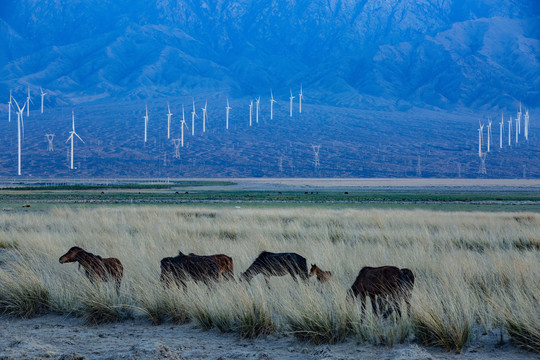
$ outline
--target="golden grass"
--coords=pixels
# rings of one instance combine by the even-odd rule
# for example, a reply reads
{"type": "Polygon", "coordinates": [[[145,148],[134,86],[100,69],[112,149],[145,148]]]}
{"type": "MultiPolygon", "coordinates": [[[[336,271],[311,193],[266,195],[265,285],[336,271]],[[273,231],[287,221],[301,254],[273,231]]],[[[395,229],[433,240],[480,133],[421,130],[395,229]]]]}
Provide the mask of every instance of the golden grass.
{"type": "Polygon", "coordinates": [[[540,342],[538,295],[540,289],[540,253],[540,215],[529,213],[471,213],[392,210],[264,209],[216,209],[148,206],[133,208],[102,207],[89,209],[56,208],[46,213],[0,213],[0,240],[18,247],[0,252],[11,254],[0,260],[0,313],[28,317],[47,311],[84,316],[89,323],[117,321],[134,316],[146,316],[154,325],[169,320],[180,323],[192,320],[203,329],[215,328],[223,332],[233,332],[243,337],[253,337],[279,331],[316,343],[336,343],[350,337],[376,344],[392,345],[409,339],[459,352],[467,345],[479,328],[489,332],[502,325],[516,344],[538,352],[538,347],[527,345],[540,342]],[[296,252],[334,274],[333,281],[318,285],[313,277],[307,284],[293,282],[290,277],[270,279],[270,289],[260,277],[250,283],[224,282],[211,287],[189,284],[188,289],[163,289],[159,281],[159,263],[161,258],[175,255],[180,251],[201,254],[226,253],[234,258],[236,276],[246,269],[261,251],[296,252]],[[359,305],[346,302],[345,295],[362,266],[392,265],[411,268],[416,276],[412,311],[401,319],[379,319],[372,316],[369,303],[366,317],[361,319],[359,305]],[[96,287],[89,283],[75,264],[59,264],[58,257],[75,244],[103,257],[119,257],[125,268],[120,297],[111,283],[96,287]]]}

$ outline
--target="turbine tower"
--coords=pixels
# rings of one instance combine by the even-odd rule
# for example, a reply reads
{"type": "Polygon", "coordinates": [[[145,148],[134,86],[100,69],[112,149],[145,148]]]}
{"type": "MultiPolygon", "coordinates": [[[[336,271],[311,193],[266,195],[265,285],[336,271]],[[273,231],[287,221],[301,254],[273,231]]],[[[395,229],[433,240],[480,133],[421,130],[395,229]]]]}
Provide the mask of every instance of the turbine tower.
{"type": "Polygon", "coordinates": [[[274,100],[272,90],[271,91],[271,97],[270,101],[271,107],[271,120],[273,120],[273,104],[277,102],[278,101],[274,100]]]}
{"type": "Polygon", "coordinates": [[[299,113],[302,113],[302,104],[303,94],[302,89],[302,85],[301,83],[301,87],[299,95],[299,113]]]}
{"type": "Polygon", "coordinates": [[[521,103],[520,101],[520,105],[519,112],[517,114],[517,120],[516,118],[517,124],[518,133],[521,134],[521,118],[522,114],[521,103]]]}
{"type": "Polygon", "coordinates": [[[253,100],[250,101],[249,110],[249,125],[251,128],[252,124],[252,112],[253,104],[253,100]]]}
{"type": "Polygon", "coordinates": [[[482,147],[483,129],[484,125],[480,123],[479,122],[479,127],[478,131],[479,135],[479,156],[482,157],[482,147]]]}
{"type": "Polygon", "coordinates": [[[511,146],[511,132],[512,120],[512,116],[510,116],[508,123],[508,145],[511,146]]]}
{"type": "Polygon", "coordinates": [[[292,89],[290,89],[290,117],[292,117],[292,112],[293,102],[294,96],[292,94],[292,89]]]}
{"type": "Polygon", "coordinates": [[[29,86],[28,88],[27,105],[27,109],[26,107],[27,113],[27,117],[29,117],[29,110],[30,102],[32,102],[33,103],[31,99],[29,86]]]}
{"type": "Polygon", "coordinates": [[[55,135],[56,134],[45,134],[46,137],[48,142],[48,146],[47,150],[50,152],[52,152],[54,150],[53,147],[53,139],[55,135]]]}
{"type": "Polygon", "coordinates": [[[260,98],[261,97],[257,98],[256,103],[256,122],[258,125],[259,115],[259,110],[260,98]]]}
{"type": "Polygon", "coordinates": [[[144,143],[148,142],[147,141],[147,127],[149,118],[148,117],[148,113],[147,104],[146,107],[146,115],[144,117],[144,143]]]}
{"type": "Polygon", "coordinates": [[[229,113],[230,109],[232,109],[229,105],[229,101],[227,96],[227,100],[226,115],[226,129],[230,128],[229,127],[229,113]]]}
{"type": "Polygon", "coordinates": [[[47,93],[42,91],[44,90],[40,87],[41,97],[41,114],[43,114],[44,102],[44,97],[47,93]]]}
{"type": "Polygon", "coordinates": [[[18,111],[17,114],[17,118],[18,140],[18,174],[20,177],[21,173],[21,127],[22,129],[22,136],[24,136],[24,130],[23,115],[25,107],[27,106],[27,102],[26,101],[21,110],[16,100],[12,97],[13,100],[16,106],[18,111]]]}
{"type": "Polygon", "coordinates": [[[488,123],[487,134],[488,138],[487,145],[487,151],[489,154],[490,150],[490,146],[492,138],[492,133],[491,129],[492,125],[492,121],[489,117],[488,119],[488,123]]]}
{"type": "Polygon", "coordinates": [[[12,100],[12,92],[10,89],[10,97],[8,105],[9,118],[9,122],[11,122],[11,116],[12,100]]]}
{"type": "MultiPolygon", "coordinates": [[[[516,120],[516,124],[515,139],[516,144],[518,144],[518,140],[519,128],[518,130],[519,126],[519,121],[518,123],[519,119],[518,118],[514,119],[516,120]]],[[[518,115],[519,117],[519,114],[518,115]]]]}
{"type": "Polygon", "coordinates": [[[503,132],[504,122],[503,115],[501,115],[500,130],[500,146],[501,150],[503,146],[503,132]]]}
{"type": "Polygon", "coordinates": [[[207,114],[207,99],[205,102],[205,107],[200,109],[203,111],[203,134],[206,130],[206,126],[205,126],[207,114]]]}
{"type": "Polygon", "coordinates": [[[525,138],[528,142],[528,138],[529,122],[530,118],[529,117],[529,111],[527,108],[524,118],[524,132],[525,138]]]}
{"type": "Polygon", "coordinates": [[[84,142],[80,136],[76,133],[75,128],[74,117],[74,113],[72,109],[72,130],[69,137],[66,141],[66,143],[69,141],[71,141],[71,146],[70,144],[71,149],[70,164],[70,169],[74,169],[73,163],[74,153],[74,136],[77,136],[84,144],[84,142]]]}
{"type": "Polygon", "coordinates": [[[199,118],[198,117],[196,113],[194,99],[193,100],[193,110],[191,114],[192,114],[192,136],[194,136],[194,125],[195,117],[199,118]]]}
{"type": "Polygon", "coordinates": [[[169,103],[167,103],[168,109],[167,118],[168,116],[167,127],[167,139],[170,139],[170,128],[171,118],[173,114],[171,113],[169,103]]]}
{"type": "Polygon", "coordinates": [[[189,130],[189,129],[185,121],[184,107],[182,104],[182,114],[181,131],[181,146],[184,147],[184,127],[189,130]]]}

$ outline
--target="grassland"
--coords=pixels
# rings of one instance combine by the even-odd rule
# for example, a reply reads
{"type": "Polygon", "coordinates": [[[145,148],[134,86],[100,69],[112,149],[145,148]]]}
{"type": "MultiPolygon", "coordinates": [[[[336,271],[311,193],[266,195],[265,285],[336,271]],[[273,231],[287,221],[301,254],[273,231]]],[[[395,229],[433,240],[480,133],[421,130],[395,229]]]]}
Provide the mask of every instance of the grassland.
{"type": "Polygon", "coordinates": [[[152,323],[193,321],[203,330],[214,328],[221,332],[232,332],[241,337],[253,337],[270,333],[289,333],[300,339],[316,343],[337,343],[349,338],[361,343],[393,345],[402,342],[413,342],[459,352],[483,333],[502,334],[502,340],[539,352],[540,336],[540,274],[536,269],[540,268],[540,215],[533,213],[436,212],[421,210],[376,210],[311,208],[305,211],[294,209],[237,209],[233,208],[166,206],[112,207],[103,205],[88,208],[56,207],[37,212],[0,212],[0,238],[2,262],[0,266],[0,312],[9,316],[30,317],[45,313],[59,313],[83,318],[89,323],[115,322],[140,316],[152,323]],[[308,284],[296,284],[288,277],[271,279],[269,289],[261,278],[250,283],[222,282],[211,288],[190,284],[187,292],[177,289],[164,290],[159,283],[159,262],[162,257],[174,255],[179,251],[203,254],[224,253],[234,257],[236,274],[246,269],[260,251],[294,251],[335,274],[332,284],[317,284],[313,278],[308,284]],[[359,306],[346,301],[345,294],[362,266],[389,265],[412,268],[416,275],[412,312],[400,319],[376,319],[369,311],[365,318],[361,318],[359,306]],[[102,256],[118,257],[124,263],[125,275],[120,295],[110,286],[92,286],[75,265],[60,265],[58,257],[75,244],[102,256]]]}

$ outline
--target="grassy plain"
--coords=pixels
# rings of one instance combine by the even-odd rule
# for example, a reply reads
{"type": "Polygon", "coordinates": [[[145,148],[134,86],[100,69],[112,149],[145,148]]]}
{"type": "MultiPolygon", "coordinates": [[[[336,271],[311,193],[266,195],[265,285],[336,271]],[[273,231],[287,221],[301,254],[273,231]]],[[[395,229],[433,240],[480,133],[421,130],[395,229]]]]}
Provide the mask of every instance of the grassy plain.
{"type": "Polygon", "coordinates": [[[118,321],[135,316],[146,317],[150,323],[195,321],[203,330],[213,328],[247,337],[276,332],[294,334],[297,338],[317,343],[336,343],[352,337],[359,342],[391,345],[398,342],[415,341],[422,344],[439,346],[458,352],[483,333],[500,333],[520,346],[539,352],[540,336],[540,272],[533,270],[540,268],[540,215],[532,212],[459,212],[387,209],[335,209],[313,206],[309,208],[236,208],[230,202],[227,207],[189,206],[100,206],[80,207],[51,205],[38,211],[5,211],[0,214],[0,247],[7,248],[1,252],[0,279],[0,312],[13,316],[29,317],[50,312],[84,317],[89,323],[118,321]],[[296,284],[288,277],[271,279],[269,289],[261,279],[255,279],[252,284],[225,282],[211,288],[190,284],[188,292],[176,289],[164,290],[159,283],[159,262],[162,257],[175,255],[179,250],[201,254],[224,253],[234,257],[236,275],[244,271],[261,251],[292,251],[304,255],[308,261],[335,273],[331,284],[317,284],[313,278],[308,284],[296,284]],[[394,265],[412,269],[416,275],[412,312],[401,319],[376,320],[369,311],[366,318],[361,319],[359,305],[346,302],[345,295],[362,266],[394,265]],[[124,263],[125,273],[120,296],[109,286],[92,287],[74,264],[60,265],[58,257],[75,244],[104,257],[117,257],[124,263]]]}

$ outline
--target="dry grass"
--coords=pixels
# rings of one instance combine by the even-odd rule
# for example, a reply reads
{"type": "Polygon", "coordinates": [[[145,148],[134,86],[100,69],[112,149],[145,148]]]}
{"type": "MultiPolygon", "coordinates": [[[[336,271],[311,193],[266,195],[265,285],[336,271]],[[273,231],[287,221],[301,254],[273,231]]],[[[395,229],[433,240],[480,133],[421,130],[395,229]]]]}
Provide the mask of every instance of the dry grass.
{"type": "Polygon", "coordinates": [[[167,207],[110,208],[101,207],[90,209],[57,208],[46,213],[0,213],[0,240],[18,247],[9,249],[10,256],[0,260],[0,313],[28,317],[48,311],[82,316],[90,323],[118,321],[134,316],[145,316],[153,323],[194,321],[203,329],[215,328],[223,332],[233,332],[242,337],[253,337],[279,331],[316,343],[337,343],[349,337],[376,344],[392,345],[409,339],[459,352],[470,342],[477,328],[489,332],[503,325],[516,344],[537,352],[540,341],[540,311],[538,307],[540,288],[540,262],[540,215],[529,213],[518,214],[496,213],[454,213],[388,210],[326,210],[264,209],[258,210],[167,207]],[[159,260],[177,254],[178,250],[203,254],[224,253],[234,257],[236,276],[246,269],[261,251],[296,252],[335,274],[331,283],[318,285],[313,278],[306,284],[293,282],[291,278],[271,278],[269,289],[262,279],[256,278],[250,283],[223,282],[210,288],[189,283],[188,290],[162,288],[159,282],[159,260]],[[416,276],[412,312],[401,319],[376,319],[369,311],[362,320],[358,304],[347,303],[345,293],[362,267],[367,266],[393,265],[412,269],[416,276]],[[96,287],[89,283],[75,264],[59,264],[58,257],[75,244],[96,254],[120,258],[126,270],[119,297],[111,284],[96,287]]]}

